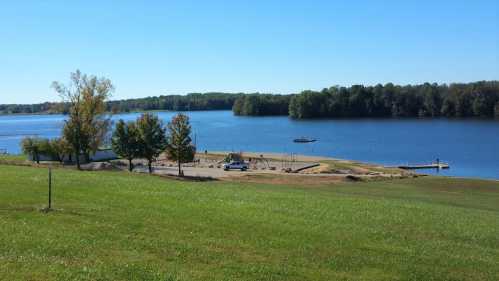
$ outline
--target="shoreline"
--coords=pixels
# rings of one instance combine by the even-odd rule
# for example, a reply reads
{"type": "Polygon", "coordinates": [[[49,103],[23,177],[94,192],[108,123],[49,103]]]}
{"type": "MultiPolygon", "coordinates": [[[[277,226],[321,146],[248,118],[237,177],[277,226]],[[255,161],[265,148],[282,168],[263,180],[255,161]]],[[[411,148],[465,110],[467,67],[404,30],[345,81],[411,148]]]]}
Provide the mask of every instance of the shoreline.
{"type": "MultiPolygon", "coordinates": [[[[107,115],[116,115],[125,114],[144,113],[165,112],[202,112],[223,111],[233,111],[230,109],[204,109],[202,110],[187,110],[183,111],[179,110],[178,111],[170,110],[135,110],[131,111],[115,112],[110,112],[108,111],[104,113],[107,115]]],[[[36,113],[0,113],[0,117],[5,116],[17,116],[38,115],[68,115],[62,112],[38,112],[36,113]]]]}
{"type": "MultiPolygon", "coordinates": [[[[342,159],[325,156],[318,156],[298,154],[290,154],[274,152],[261,152],[249,151],[245,152],[245,151],[241,152],[229,151],[208,151],[208,155],[224,156],[230,153],[242,153],[243,157],[259,158],[263,155],[265,159],[279,160],[280,161],[285,159],[287,160],[292,155],[296,161],[301,161],[305,162],[314,161],[338,161],[357,162],[353,160],[342,159]]],[[[204,152],[197,152],[196,155],[204,155],[204,152]]]]}
{"type": "MultiPolygon", "coordinates": [[[[288,163],[292,162],[297,163],[320,163],[322,168],[325,168],[322,166],[341,166],[340,172],[343,173],[344,168],[349,169],[354,171],[359,170],[366,169],[378,172],[384,171],[388,171],[421,176],[443,177],[457,179],[461,179],[482,180],[486,181],[499,182],[499,178],[488,177],[470,176],[452,175],[428,173],[423,169],[417,171],[411,170],[404,170],[394,166],[388,166],[377,163],[355,160],[322,156],[298,154],[290,154],[274,152],[267,152],[243,151],[242,154],[244,159],[250,158],[260,160],[270,161],[274,163],[288,163]]],[[[230,153],[238,153],[240,152],[226,151],[208,151],[207,155],[202,151],[197,152],[196,155],[199,158],[208,157],[221,159],[230,153]]],[[[313,173],[298,173],[304,176],[314,174],[327,176],[325,175],[337,174],[333,172],[327,172],[320,171],[313,173]]],[[[0,158],[18,158],[24,154],[0,154],[0,158]]]]}
{"type": "MultiPolygon", "coordinates": [[[[107,115],[117,115],[124,114],[166,112],[177,112],[181,113],[190,112],[205,112],[228,111],[232,112],[234,116],[241,117],[247,117],[251,118],[256,117],[288,117],[293,120],[298,121],[313,121],[336,120],[447,120],[451,121],[455,120],[462,121],[472,120],[489,121],[495,121],[499,122],[499,117],[494,116],[490,117],[473,116],[467,117],[452,117],[438,116],[434,117],[426,116],[422,117],[418,116],[407,116],[409,117],[401,116],[397,117],[385,116],[375,117],[377,116],[363,117],[321,117],[299,118],[292,118],[288,115],[235,115],[232,109],[212,109],[190,110],[169,110],[157,109],[155,110],[138,110],[114,112],[108,111],[104,113],[107,115]]],[[[62,112],[37,112],[35,113],[0,113],[0,117],[7,116],[51,115],[68,115],[62,112]]]]}
{"type": "MultiPolygon", "coordinates": [[[[447,178],[469,180],[479,180],[499,182],[499,178],[478,177],[468,176],[470,177],[454,175],[437,175],[423,172],[427,169],[415,170],[406,170],[393,166],[388,166],[377,163],[364,161],[330,157],[326,156],[320,156],[297,154],[293,154],[295,162],[327,162],[329,161],[354,165],[375,167],[390,170],[399,170],[403,172],[420,176],[443,177],[447,178]]],[[[249,151],[247,152],[242,152],[244,158],[259,158],[262,154],[265,159],[277,161],[289,160],[290,154],[271,152],[259,152],[249,151]]],[[[237,153],[239,152],[225,151],[208,151],[208,155],[219,156],[224,156],[230,153],[237,153]]],[[[199,152],[195,155],[204,155],[204,152],[199,152]]]]}
{"type": "MultiPolygon", "coordinates": [[[[447,175],[436,175],[390,167],[386,167],[382,165],[358,161],[321,156],[315,156],[294,154],[294,159],[290,159],[289,155],[281,153],[263,152],[243,152],[243,158],[246,159],[250,158],[267,161],[267,168],[260,167],[255,169],[251,169],[245,172],[232,171],[225,175],[229,177],[245,175],[250,176],[265,175],[269,176],[273,175],[277,176],[328,177],[344,177],[350,175],[363,177],[390,176],[401,177],[425,177],[427,176],[454,179],[487,181],[497,183],[499,179],[495,178],[470,177],[447,175]],[[321,165],[308,169],[298,173],[291,173],[282,171],[278,168],[281,163],[287,163],[284,165],[295,165],[297,166],[317,163],[321,165]],[[273,170],[269,169],[269,165],[278,166],[277,170],[273,170]],[[263,154],[263,158],[259,157],[263,154]]],[[[224,157],[229,153],[235,153],[227,151],[208,151],[208,153],[196,153],[196,157],[200,160],[205,161],[205,167],[191,166],[196,162],[184,163],[184,169],[190,170],[194,173],[218,174],[220,169],[216,169],[216,163],[220,164],[224,157]],[[215,167],[207,167],[206,162],[211,160],[215,167]]],[[[23,154],[0,154],[0,165],[29,165],[34,163],[28,163],[23,154]]],[[[169,161],[165,159],[159,159],[156,163],[161,170],[169,161]]],[[[135,159],[136,163],[142,161],[141,159],[135,159]]],[[[172,172],[176,173],[176,164],[172,172]]],[[[123,159],[116,159],[115,161],[123,161],[123,159]]],[[[47,163],[42,162],[42,166],[47,163]]]]}

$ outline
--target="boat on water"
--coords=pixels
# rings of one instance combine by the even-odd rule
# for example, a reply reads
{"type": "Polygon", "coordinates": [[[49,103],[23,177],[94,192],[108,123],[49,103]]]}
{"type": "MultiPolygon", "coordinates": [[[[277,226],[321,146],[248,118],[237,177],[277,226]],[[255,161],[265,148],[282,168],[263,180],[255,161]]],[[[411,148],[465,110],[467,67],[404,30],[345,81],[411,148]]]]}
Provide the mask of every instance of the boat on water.
{"type": "Polygon", "coordinates": [[[293,142],[298,143],[305,143],[316,142],[317,140],[312,138],[300,137],[301,138],[297,138],[293,140],[293,142]]]}

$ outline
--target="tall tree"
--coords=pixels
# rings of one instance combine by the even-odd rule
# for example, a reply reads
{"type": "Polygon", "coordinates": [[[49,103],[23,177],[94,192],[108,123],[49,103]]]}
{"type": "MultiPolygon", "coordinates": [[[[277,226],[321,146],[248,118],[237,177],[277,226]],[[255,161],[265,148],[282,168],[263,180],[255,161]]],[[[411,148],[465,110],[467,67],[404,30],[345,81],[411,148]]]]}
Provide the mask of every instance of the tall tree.
{"type": "Polygon", "coordinates": [[[171,160],[175,160],[178,164],[178,168],[179,176],[184,176],[181,168],[182,163],[185,163],[193,161],[196,150],[196,147],[192,144],[192,140],[190,136],[191,132],[191,127],[189,121],[189,117],[186,115],[181,113],[174,116],[167,126],[168,132],[167,143],[166,147],[167,157],[171,160]]]}
{"type": "Polygon", "coordinates": [[[110,119],[104,115],[106,108],[105,102],[110,96],[114,88],[110,80],[105,78],[98,78],[95,76],[87,76],[78,70],[70,75],[70,82],[67,86],[58,82],[53,82],[52,86],[61,97],[64,103],[68,105],[68,113],[69,117],[64,126],[63,130],[63,134],[65,138],[71,145],[75,154],[76,162],[78,169],[80,169],[80,155],[83,154],[86,160],[89,160],[90,153],[95,152],[102,143],[110,124],[110,119]]]}
{"type": "Polygon", "coordinates": [[[133,159],[140,155],[140,144],[139,135],[136,124],[133,122],[124,123],[126,122],[120,119],[116,125],[116,127],[113,133],[112,142],[112,147],[114,152],[118,155],[128,160],[129,164],[129,171],[131,172],[133,169],[133,159]]]}
{"type": "Polygon", "coordinates": [[[149,173],[152,173],[152,162],[156,160],[159,155],[163,152],[166,146],[166,142],[165,129],[162,122],[158,118],[157,116],[149,113],[144,113],[137,121],[137,127],[139,138],[139,155],[144,158],[148,161],[148,165],[149,173]]]}

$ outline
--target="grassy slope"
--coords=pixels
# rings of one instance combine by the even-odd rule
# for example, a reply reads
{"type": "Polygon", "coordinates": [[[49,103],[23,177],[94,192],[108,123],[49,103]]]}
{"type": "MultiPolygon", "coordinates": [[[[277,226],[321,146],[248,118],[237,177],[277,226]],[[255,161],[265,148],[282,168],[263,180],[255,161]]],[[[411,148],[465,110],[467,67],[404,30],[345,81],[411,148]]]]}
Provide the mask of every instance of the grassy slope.
{"type": "Polygon", "coordinates": [[[289,280],[499,280],[499,186],[497,182],[440,178],[424,178],[383,182],[340,184],[321,188],[292,187],[222,182],[197,183],[166,180],[158,177],[117,172],[81,172],[59,169],[54,170],[54,202],[58,211],[47,214],[39,212],[46,200],[46,169],[0,165],[0,280],[289,280]]]}

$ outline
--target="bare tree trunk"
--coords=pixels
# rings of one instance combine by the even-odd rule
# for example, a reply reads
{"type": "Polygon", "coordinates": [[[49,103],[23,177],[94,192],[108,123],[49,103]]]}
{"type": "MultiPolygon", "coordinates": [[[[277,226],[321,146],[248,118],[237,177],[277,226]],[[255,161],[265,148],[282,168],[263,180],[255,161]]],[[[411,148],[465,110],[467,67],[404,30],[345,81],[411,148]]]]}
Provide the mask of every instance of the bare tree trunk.
{"type": "Polygon", "coordinates": [[[149,173],[152,173],[152,161],[150,160],[148,160],[148,163],[149,173]]]}
{"type": "Polygon", "coordinates": [[[81,170],[80,159],[79,155],[77,154],[75,154],[75,159],[78,171],[79,170],[81,170]]]}
{"type": "MultiPolygon", "coordinates": [[[[77,169],[80,170],[81,170],[80,160],[81,146],[81,140],[80,135],[81,137],[80,125],[81,124],[77,123],[76,132],[76,147],[74,147],[75,154],[76,160],[77,169]]],[[[79,119],[78,117],[77,119],[79,119]]]]}
{"type": "Polygon", "coordinates": [[[181,169],[181,164],[180,151],[180,147],[181,146],[177,145],[177,153],[178,169],[179,177],[182,177],[183,175],[181,169]]]}
{"type": "Polygon", "coordinates": [[[133,166],[132,159],[128,159],[129,161],[129,172],[132,172],[133,170],[133,166]]]}

